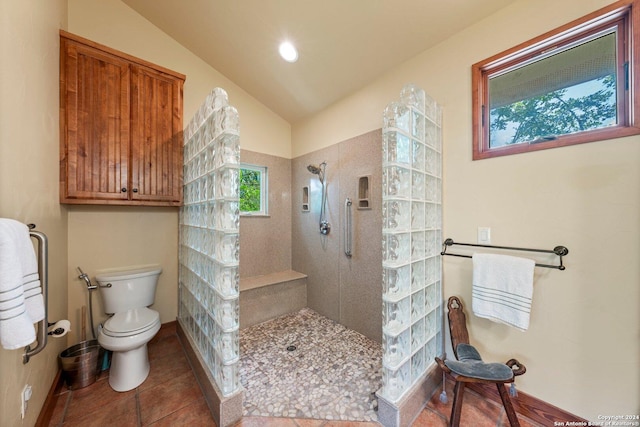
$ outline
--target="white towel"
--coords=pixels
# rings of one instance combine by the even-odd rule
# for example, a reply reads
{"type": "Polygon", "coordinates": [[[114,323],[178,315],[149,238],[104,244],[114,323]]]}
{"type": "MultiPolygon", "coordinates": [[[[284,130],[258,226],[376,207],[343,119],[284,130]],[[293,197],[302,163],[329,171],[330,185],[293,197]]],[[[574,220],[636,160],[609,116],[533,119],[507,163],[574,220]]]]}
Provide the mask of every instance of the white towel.
{"type": "Polygon", "coordinates": [[[488,254],[473,254],[473,273],[472,306],[473,311],[476,316],[507,324],[524,331],[528,329],[529,323],[533,292],[533,276],[535,264],[534,260],[506,255],[488,254]]]}
{"type": "Polygon", "coordinates": [[[15,221],[19,233],[18,238],[18,255],[21,263],[23,276],[23,286],[26,310],[28,315],[33,323],[41,321],[44,317],[44,303],[38,269],[37,259],[29,233],[28,228],[22,224],[15,221]]]}
{"type": "Polygon", "coordinates": [[[17,221],[0,218],[0,345],[6,349],[17,349],[32,343],[35,339],[35,332],[34,323],[44,318],[44,306],[37,271],[37,265],[27,226],[17,221]]]}
{"type": "Polygon", "coordinates": [[[26,310],[32,322],[38,322],[44,319],[44,302],[36,257],[31,240],[27,230],[27,234],[20,239],[21,243],[20,255],[20,259],[22,263],[23,277],[23,286],[26,310]]]}

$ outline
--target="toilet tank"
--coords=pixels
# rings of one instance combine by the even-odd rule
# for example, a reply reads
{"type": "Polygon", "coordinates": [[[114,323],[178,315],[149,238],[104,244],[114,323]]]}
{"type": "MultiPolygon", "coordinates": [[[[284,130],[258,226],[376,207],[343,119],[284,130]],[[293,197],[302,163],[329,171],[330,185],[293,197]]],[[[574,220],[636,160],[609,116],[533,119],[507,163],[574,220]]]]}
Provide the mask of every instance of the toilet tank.
{"type": "Polygon", "coordinates": [[[163,270],[157,264],[152,266],[136,267],[128,267],[117,269],[102,270],[96,273],[96,279],[99,285],[99,289],[102,299],[105,311],[110,314],[124,311],[135,308],[147,307],[153,304],[157,285],[158,277],[163,270]]]}

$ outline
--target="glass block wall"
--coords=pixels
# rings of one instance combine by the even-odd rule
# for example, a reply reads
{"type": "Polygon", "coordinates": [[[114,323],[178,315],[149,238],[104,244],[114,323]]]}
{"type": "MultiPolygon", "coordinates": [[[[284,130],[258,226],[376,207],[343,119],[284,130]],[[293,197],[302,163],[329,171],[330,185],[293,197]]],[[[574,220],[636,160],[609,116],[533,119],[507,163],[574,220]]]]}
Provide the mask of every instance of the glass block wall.
{"type": "Polygon", "coordinates": [[[209,95],[185,130],[184,139],[184,204],[180,212],[179,291],[179,321],[191,338],[222,394],[227,397],[240,389],[239,372],[239,162],[240,155],[238,114],[236,109],[228,104],[228,95],[223,89],[216,88],[209,95]]]}
{"type": "Polygon", "coordinates": [[[390,103],[384,111],[383,142],[383,385],[380,394],[390,402],[396,402],[415,384],[422,378],[434,363],[434,357],[442,353],[442,318],[441,263],[440,248],[442,240],[442,157],[441,108],[421,89],[414,85],[406,85],[401,92],[400,101],[390,103]]]}

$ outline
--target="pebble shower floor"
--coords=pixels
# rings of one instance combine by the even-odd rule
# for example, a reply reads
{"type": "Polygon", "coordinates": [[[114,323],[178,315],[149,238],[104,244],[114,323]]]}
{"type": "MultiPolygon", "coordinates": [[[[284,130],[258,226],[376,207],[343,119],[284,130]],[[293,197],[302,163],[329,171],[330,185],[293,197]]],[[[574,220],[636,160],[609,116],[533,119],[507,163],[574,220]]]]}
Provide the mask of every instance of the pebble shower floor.
{"type": "Polygon", "coordinates": [[[245,390],[244,416],[263,416],[309,418],[330,420],[377,421],[377,402],[375,393],[382,385],[382,349],[380,344],[306,308],[298,312],[287,315],[244,329],[240,331],[240,346],[241,354],[240,381],[245,390]]]}

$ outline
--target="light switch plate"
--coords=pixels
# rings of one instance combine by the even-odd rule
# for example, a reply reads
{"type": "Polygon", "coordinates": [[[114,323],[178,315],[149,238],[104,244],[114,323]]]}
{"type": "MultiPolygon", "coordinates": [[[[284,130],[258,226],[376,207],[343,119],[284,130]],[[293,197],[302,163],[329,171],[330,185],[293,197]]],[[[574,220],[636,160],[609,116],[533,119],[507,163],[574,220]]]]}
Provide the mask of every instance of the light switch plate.
{"type": "Polygon", "coordinates": [[[489,227],[478,227],[477,234],[477,243],[480,244],[487,244],[485,245],[491,244],[491,228],[489,227]]]}

